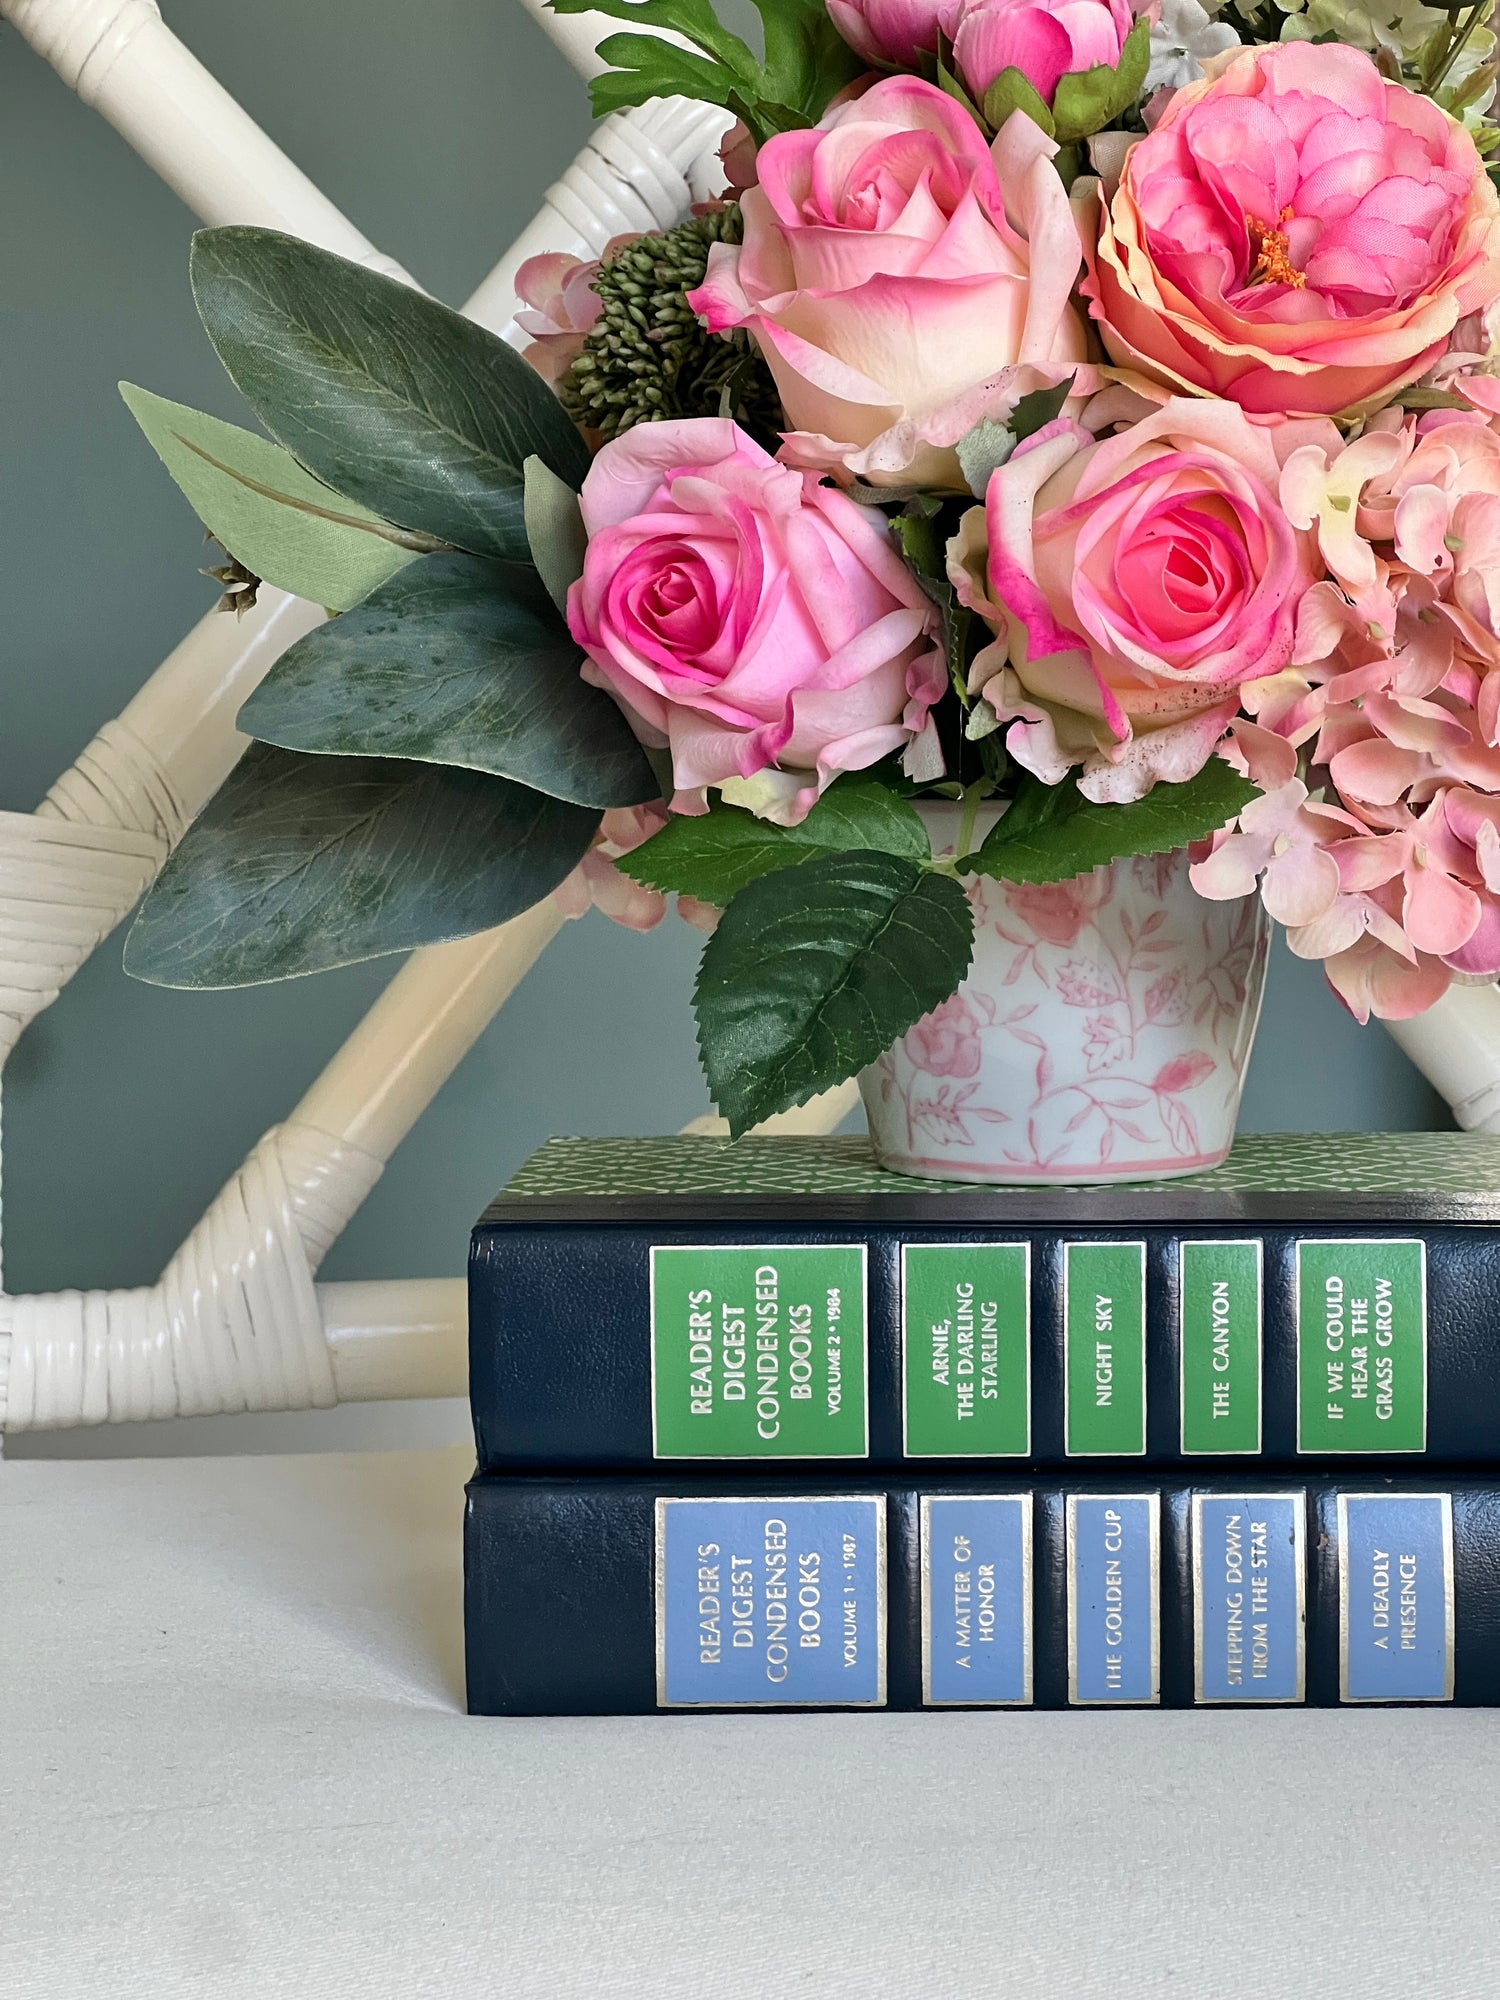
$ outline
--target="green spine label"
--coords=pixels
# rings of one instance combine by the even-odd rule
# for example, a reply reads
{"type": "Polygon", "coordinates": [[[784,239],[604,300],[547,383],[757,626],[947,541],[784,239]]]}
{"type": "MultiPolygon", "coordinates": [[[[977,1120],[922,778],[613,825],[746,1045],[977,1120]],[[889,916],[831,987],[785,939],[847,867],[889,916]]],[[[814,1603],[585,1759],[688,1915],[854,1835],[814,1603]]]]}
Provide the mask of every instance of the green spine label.
{"type": "Polygon", "coordinates": [[[1027,1243],[903,1245],[903,1346],[905,1449],[908,1456],[1026,1456],[1030,1449],[1030,1251],[1027,1243]]]}
{"type": "Polygon", "coordinates": [[[1181,1241],[1179,1267],[1181,1449],[1185,1455],[1257,1453],[1261,1450],[1262,1295],[1262,1246],[1259,1239],[1227,1241],[1181,1241]]]}
{"type": "Polygon", "coordinates": [[[853,1458],[867,1456],[866,1251],[863,1245],[652,1246],[651,1301],[654,1450],[659,1458],[853,1458]]]}
{"type": "Polygon", "coordinates": [[[1083,1242],[1064,1246],[1066,1449],[1068,1456],[1144,1455],[1146,1447],[1145,1310],[1145,1244],[1141,1242],[1083,1242]]]}
{"type": "Polygon", "coordinates": [[[1426,1447],[1426,1257],[1422,1240],[1359,1238],[1344,1240],[1304,1240],[1297,1244],[1297,1310],[1299,1396],[1297,1449],[1302,1453],[1421,1452],[1426,1447]]]}

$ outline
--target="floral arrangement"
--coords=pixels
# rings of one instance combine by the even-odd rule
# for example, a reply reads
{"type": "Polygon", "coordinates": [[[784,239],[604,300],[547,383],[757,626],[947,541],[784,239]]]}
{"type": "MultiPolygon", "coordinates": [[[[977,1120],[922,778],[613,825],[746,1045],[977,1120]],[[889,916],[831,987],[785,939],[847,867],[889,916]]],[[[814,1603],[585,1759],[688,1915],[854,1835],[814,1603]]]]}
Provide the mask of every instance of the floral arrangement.
{"type": "Polygon", "coordinates": [[[553,0],[630,24],[603,43],[598,112],[678,93],[726,108],[725,195],[662,235],[617,240],[596,264],[544,256],[521,271],[528,357],[423,296],[272,231],[211,229],[194,240],[192,285],[208,335],[267,436],[127,388],[131,409],[230,560],[215,572],[242,606],[264,578],[335,613],[280,657],[239,717],[253,748],[174,854],[131,933],[126,964],[163,984],[232,984],[285,976],[495,925],[551,893],[646,928],[672,895],[708,933],[695,998],[706,1074],[735,1133],[860,1070],[954,995],[970,963],[974,880],[1058,885],[1116,857],[1194,848],[1193,883],[1205,898],[1259,897],[1360,1019],[1420,1012],[1458,975],[1500,973],[1500,219],[1491,1],[1255,0],[761,0],[763,52],[724,29],[705,0],[553,0]],[[918,800],[959,804],[957,845],[935,852],[918,800]]]}

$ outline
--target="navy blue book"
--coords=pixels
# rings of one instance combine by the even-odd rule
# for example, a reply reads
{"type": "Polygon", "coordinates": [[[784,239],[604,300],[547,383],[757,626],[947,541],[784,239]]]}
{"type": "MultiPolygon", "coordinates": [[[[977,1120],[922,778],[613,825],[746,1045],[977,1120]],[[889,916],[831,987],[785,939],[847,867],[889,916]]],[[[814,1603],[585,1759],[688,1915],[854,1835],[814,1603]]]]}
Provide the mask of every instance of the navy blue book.
{"type": "Polygon", "coordinates": [[[615,1714],[677,1709],[1176,1706],[1370,1703],[1500,1705],[1500,1485],[1261,1476],[1176,1483],[1059,1478],[1014,1485],[974,1470],[949,1477],[851,1477],[811,1489],[766,1475],[546,1478],[480,1474],[470,1483],[465,1526],[468,1705],[475,1714],[615,1714]]]}
{"type": "Polygon", "coordinates": [[[475,1227],[470,1260],[471,1393],[480,1470],[638,1470],[675,1461],[762,1462],[833,1472],[838,1461],[887,1468],[931,1461],[1079,1467],[1089,1460],[1326,1462],[1357,1456],[1487,1465],[1500,1451],[1500,1138],[1457,1134],[1247,1135],[1221,1169],[1185,1180],[1073,1189],[981,1188],[909,1180],[877,1170],[861,1138],[555,1140],[536,1154],[475,1227]]]}

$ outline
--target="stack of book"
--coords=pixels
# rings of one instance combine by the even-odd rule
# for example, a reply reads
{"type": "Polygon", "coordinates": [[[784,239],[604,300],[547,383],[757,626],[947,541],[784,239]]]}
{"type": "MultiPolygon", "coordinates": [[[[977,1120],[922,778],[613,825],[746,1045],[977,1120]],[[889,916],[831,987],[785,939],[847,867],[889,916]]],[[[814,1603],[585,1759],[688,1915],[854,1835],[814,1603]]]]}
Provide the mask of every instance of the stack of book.
{"type": "Polygon", "coordinates": [[[465,1519],[469,1708],[478,1714],[606,1713],[678,1708],[1500,1702],[1500,1139],[1464,1134],[1244,1136],[1219,1171],[1169,1183],[1042,1189],[941,1186],[878,1172],[862,1139],[556,1139],[534,1156],[475,1227],[470,1266],[471,1389],[478,1453],[465,1519]]]}

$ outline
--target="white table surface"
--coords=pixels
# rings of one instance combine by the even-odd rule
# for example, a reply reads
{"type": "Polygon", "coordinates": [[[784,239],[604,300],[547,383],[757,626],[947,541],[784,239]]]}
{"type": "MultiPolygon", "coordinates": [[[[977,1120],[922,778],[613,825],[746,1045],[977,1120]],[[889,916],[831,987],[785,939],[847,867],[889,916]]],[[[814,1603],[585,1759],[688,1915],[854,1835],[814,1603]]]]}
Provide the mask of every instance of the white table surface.
{"type": "Polygon", "coordinates": [[[1184,2000],[1494,2000],[1500,1987],[1500,1715],[1457,1711],[950,1715],[471,1721],[461,1714],[460,1452],[205,1460],[17,1463],[0,1469],[0,1993],[8,2000],[246,1995],[398,2000],[596,1996],[1063,2000],[1177,1996],[1184,2000]]]}

